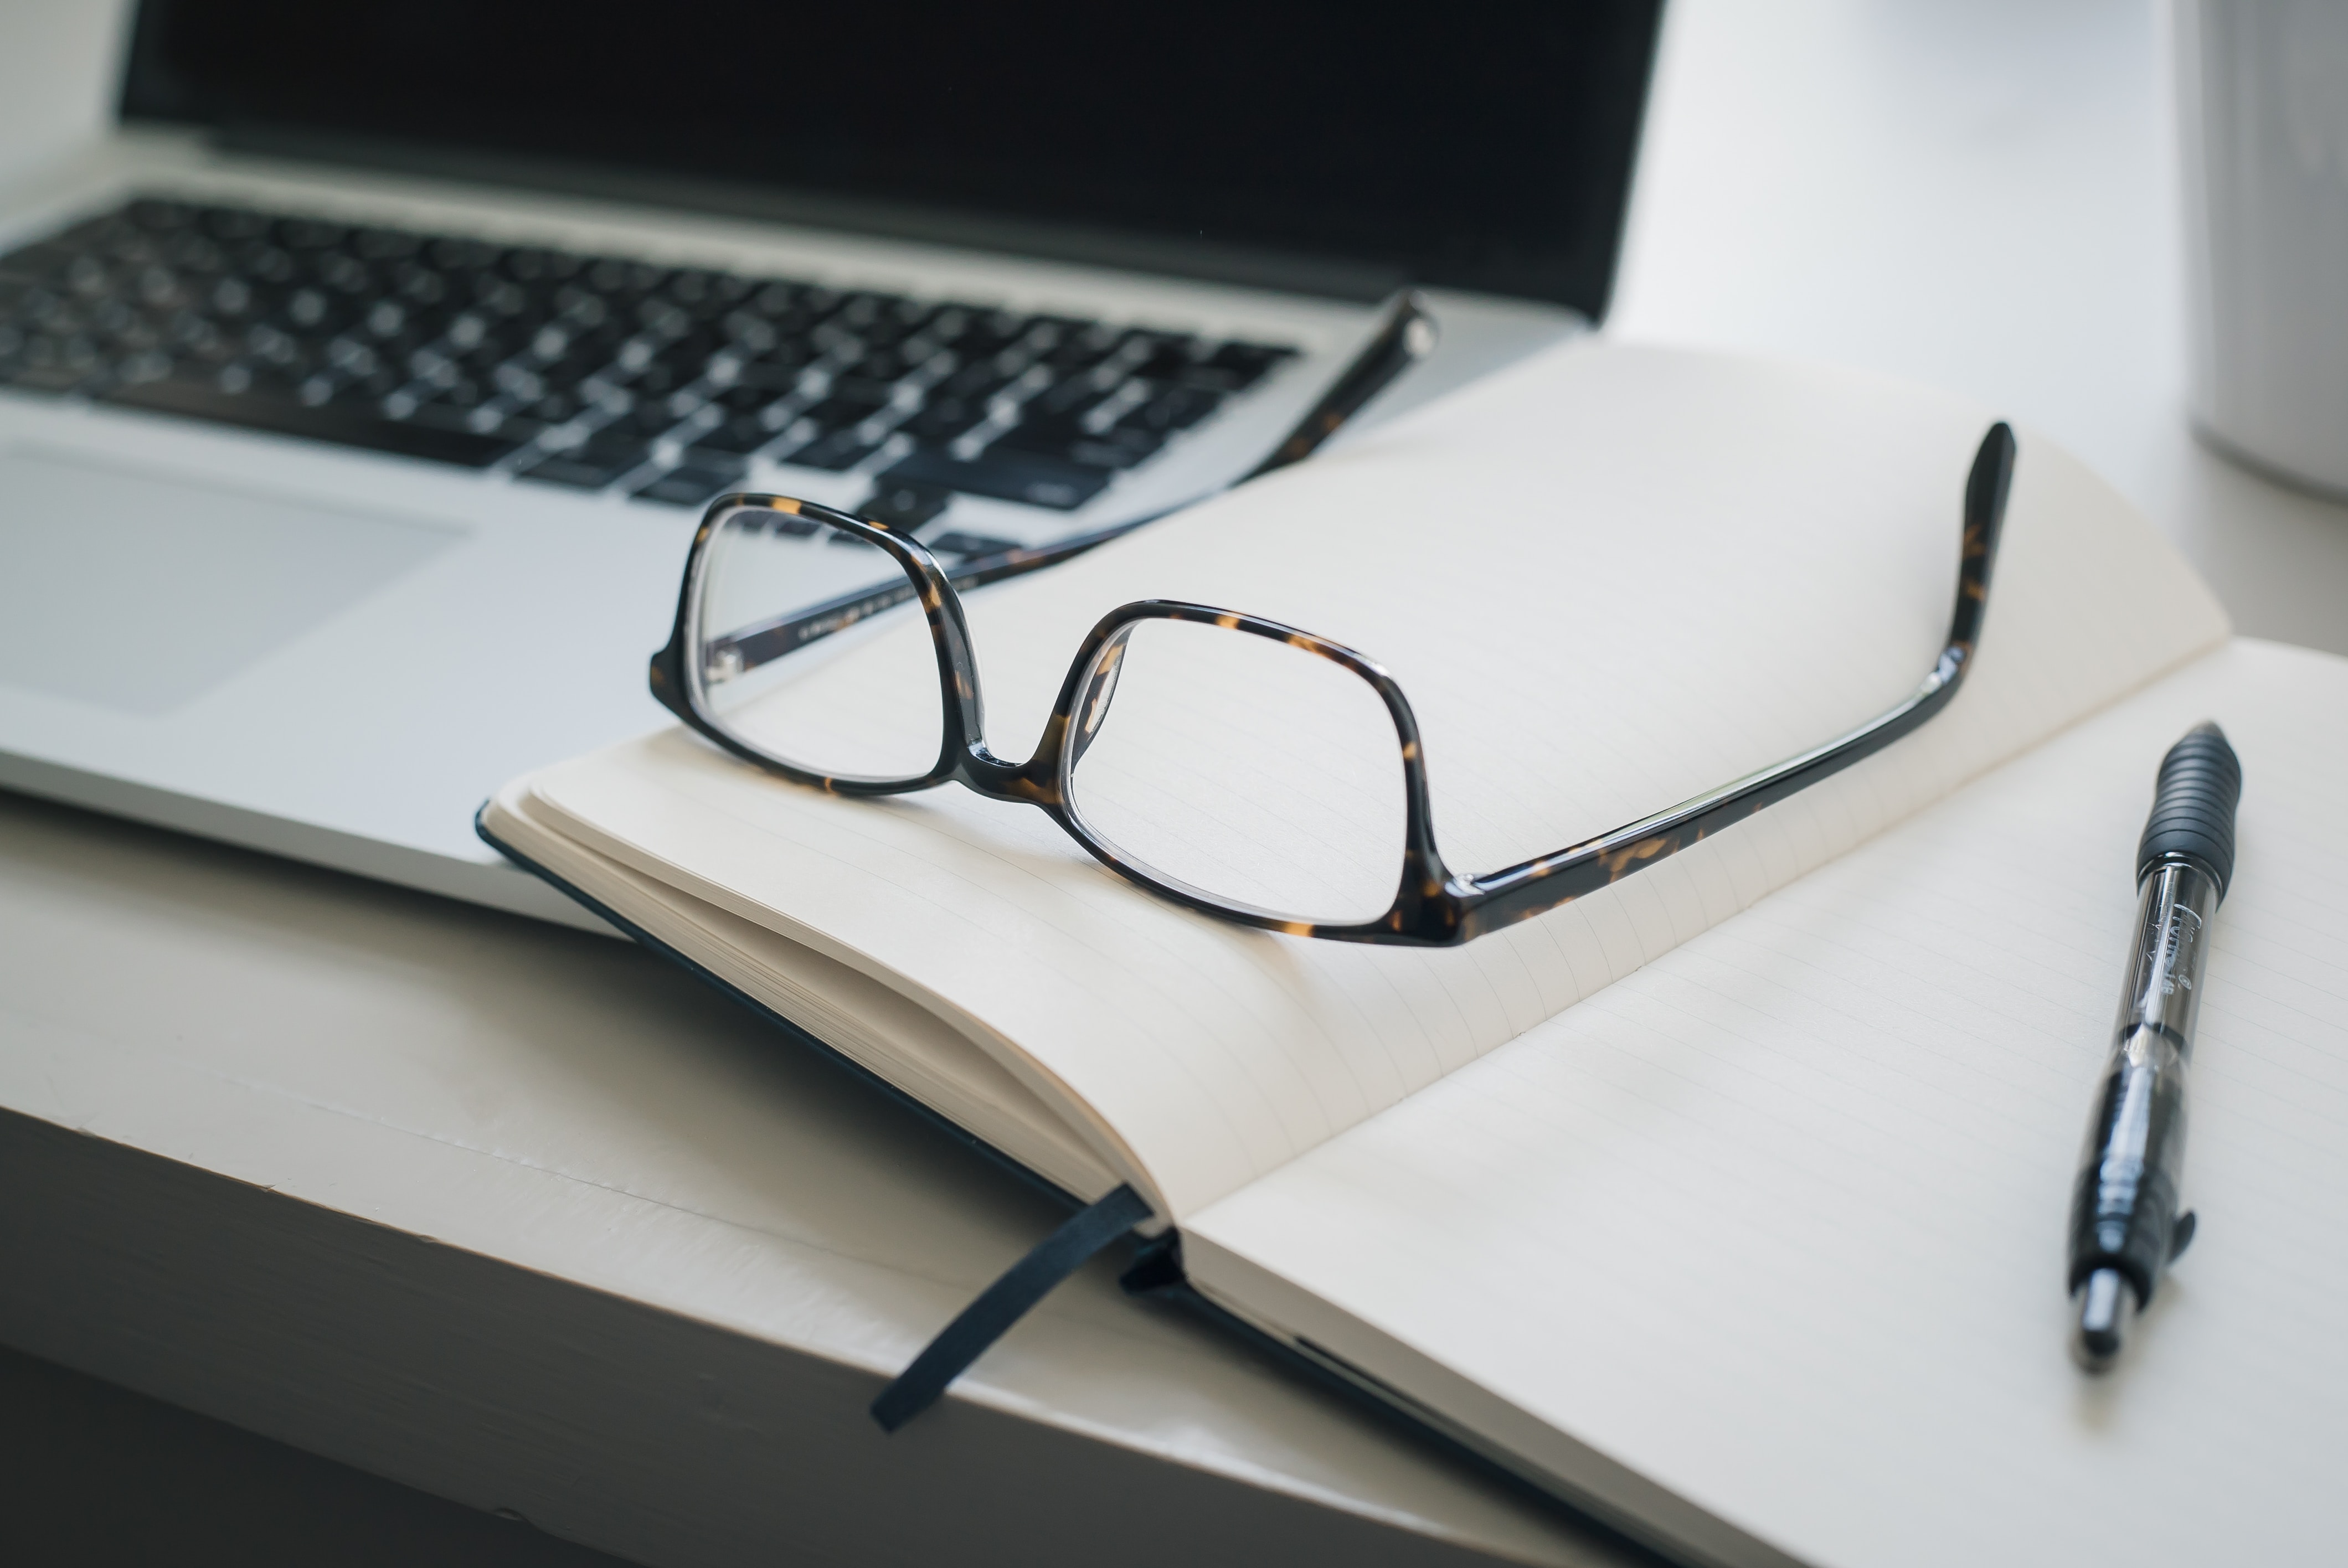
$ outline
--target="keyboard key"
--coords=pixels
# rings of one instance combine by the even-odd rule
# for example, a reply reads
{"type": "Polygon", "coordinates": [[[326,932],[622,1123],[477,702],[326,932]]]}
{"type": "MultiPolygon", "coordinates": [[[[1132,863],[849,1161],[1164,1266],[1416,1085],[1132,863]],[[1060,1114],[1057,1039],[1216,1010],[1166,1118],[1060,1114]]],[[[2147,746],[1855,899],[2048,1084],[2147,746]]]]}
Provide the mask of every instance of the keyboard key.
{"type": "Polygon", "coordinates": [[[666,395],[640,397],[628,413],[613,422],[609,429],[634,431],[647,440],[671,430],[703,406],[703,399],[690,391],[679,391],[666,395]]]}
{"type": "Polygon", "coordinates": [[[942,487],[883,479],[868,497],[854,508],[859,515],[898,529],[912,530],[940,516],[954,499],[953,492],[942,487]]]}
{"type": "Polygon", "coordinates": [[[1294,357],[1296,351],[1284,347],[1241,342],[1226,342],[1182,374],[1184,384],[1205,390],[1227,394],[1248,389],[1282,361],[1294,357]]]}
{"type": "Polygon", "coordinates": [[[1165,391],[1127,416],[1123,423],[1131,428],[1165,433],[1189,428],[1219,407],[1221,400],[1218,395],[1192,387],[1176,387],[1165,391]]]}
{"type": "Polygon", "coordinates": [[[1108,357],[1119,345],[1119,334],[1111,328],[1092,324],[1060,339],[1041,355],[1042,360],[1064,374],[1073,374],[1092,369],[1108,357]]]}
{"type": "Polygon", "coordinates": [[[754,415],[737,415],[693,437],[692,445],[695,451],[746,456],[776,440],[778,433],[754,415]]]}
{"type": "Polygon", "coordinates": [[[882,384],[892,384],[923,367],[939,351],[934,344],[905,344],[898,347],[867,352],[855,364],[855,374],[860,379],[882,384]]]}
{"type": "Polygon", "coordinates": [[[640,497],[682,507],[701,507],[716,495],[738,485],[743,466],[737,462],[729,466],[717,466],[706,461],[694,461],[672,470],[634,489],[633,494],[640,497]]]}
{"type": "Polygon", "coordinates": [[[570,394],[558,392],[549,394],[519,412],[542,425],[553,425],[566,423],[579,415],[582,406],[578,399],[570,394]]]}
{"type": "MultiPolygon", "coordinates": [[[[631,379],[631,385],[641,394],[663,397],[698,379],[698,372],[695,368],[654,362],[642,364],[631,379]]],[[[629,363],[623,358],[616,363],[624,367],[629,363]]]]}
{"type": "Polygon", "coordinates": [[[778,395],[771,389],[736,383],[716,393],[709,400],[731,415],[757,415],[777,401],[778,395]]]}
{"type": "Polygon", "coordinates": [[[985,403],[953,397],[933,398],[901,427],[924,444],[944,446],[970,430],[989,417],[985,403]]]}
{"type": "Polygon", "coordinates": [[[861,437],[853,427],[828,435],[788,455],[784,460],[793,465],[831,471],[842,471],[854,466],[875,452],[887,437],[861,437]]]}
{"type": "Polygon", "coordinates": [[[1025,422],[998,438],[990,450],[1003,449],[1057,458],[1088,467],[1124,469],[1146,460],[1159,449],[1167,437],[1161,433],[1144,429],[1117,428],[1094,433],[1077,420],[1057,417],[1025,422]]]}
{"type": "Polygon", "coordinates": [[[516,469],[517,476],[533,480],[588,490],[602,490],[642,464],[644,452],[632,446],[625,455],[614,456],[607,451],[600,453],[582,448],[544,455],[516,469]]]}
{"type": "MultiPolygon", "coordinates": [[[[536,438],[544,426],[530,417],[489,404],[461,411],[438,405],[420,405],[408,415],[407,422],[432,428],[494,437],[510,450],[536,438]]],[[[389,401],[355,398],[348,400],[353,405],[363,402],[369,412],[395,417],[395,409],[386,405],[389,401]]]]}
{"type": "Polygon", "coordinates": [[[437,389],[417,407],[414,416],[417,421],[446,428],[469,428],[470,416],[488,399],[488,389],[472,378],[460,378],[437,389]]]}
{"type": "Polygon", "coordinates": [[[539,482],[592,491],[603,489],[626,470],[586,463],[556,455],[551,455],[535,460],[527,466],[516,470],[519,477],[539,482]]]}
{"type": "Polygon", "coordinates": [[[652,364],[667,369],[683,380],[697,379],[713,356],[726,347],[726,341],[716,333],[695,329],[662,344],[653,354],[652,364]]]}
{"type": "Polygon", "coordinates": [[[996,358],[988,358],[974,364],[963,364],[936,385],[936,395],[964,398],[982,403],[989,400],[1007,387],[1020,374],[1017,369],[1004,367],[996,358]]]}
{"type": "Polygon", "coordinates": [[[919,450],[879,477],[881,484],[917,484],[1061,510],[1080,507],[1108,485],[1110,473],[1040,456],[994,448],[973,460],[961,460],[939,450],[919,450]]]}
{"type": "Polygon", "coordinates": [[[599,345],[576,345],[559,358],[541,363],[538,373],[549,391],[576,395],[586,381],[600,374],[610,363],[612,355],[599,345]]]}
{"type": "Polygon", "coordinates": [[[770,400],[796,388],[808,366],[816,357],[808,346],[797,344],[783,344],[757,355],[741,359],[735,372],[736,385],[760,391],[770,400]]]}
{"type": "Polygon", "coordinates": [[[819,431],[828,433],[856,425],[881,412],[890,403],[886,395],[874,399],[860,392],[857,395],[834,395],[809,407],[801,416],[819,431]]]}
{"type": "Polygon", "coordinates": [[[1186,337],[1145,331],[1131,332],[1120,348],[1119,357],[1132,374],[1151,380],[1172,382],[1199,363],[1196,340],[1186,337]]]}
{"type": "Polygon", "coordinates": [[[592,433],[569,444],[561,455],[582,461],[612,467],[616,472],[624,472],[641,465],[650,456],[650,443],[632,431],[614,426],[592,433]]]}
{"type": "Polygon", "coordinates": [[[894,379],[885,377],[869,377],[860,374],[835,374],[829,395],[830,400],[845,403],[861,403],[876,407],[887,405],[894,397],[894,379]]]}
{"type": "Polygon", "coordinates": [[[1025,409],[1025,417],[1076,416],[1100,402],[1117,383],[1113,370],[1107,381],[1090,372],[1059,380],[1048,385],[1027,400],[1025,409]]]}
{"type": "Polygon", "coordinates": [[[306,407],[297,403],[247,395],[235,396],[213,387],[178,380],[166,380],[115,389],[106,400],[130,407],[197,417],[273,433],[333,442],[377,451],[476,467],[485,466],[513,450],[513,441],[478,434],[392,421],[354,407],[306,407]]]}

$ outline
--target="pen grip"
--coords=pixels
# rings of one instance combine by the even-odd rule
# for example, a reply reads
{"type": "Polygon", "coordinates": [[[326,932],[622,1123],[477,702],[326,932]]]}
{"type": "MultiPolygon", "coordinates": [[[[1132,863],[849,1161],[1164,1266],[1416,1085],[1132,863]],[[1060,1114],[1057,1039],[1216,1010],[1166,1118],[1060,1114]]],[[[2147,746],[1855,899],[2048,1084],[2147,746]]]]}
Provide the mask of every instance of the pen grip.
{"type": "Polygon", "coordinates": [[[2217,723],[2206,723],[2190,731],[2169,750],[2161,764],[2154,804],[2140,840],[2137,877],[2139,883],[2163,860],[2182,857],[2203,866],[2216,881],[2220,897],[2230,882],[2235,853],[2235,820],[2242,776],[2238,758],[2217,723]]]}
{"type": "Polygon", "coordinates": [[[2173,1044],[2148,1030],[2112,1056],[2089,1128],[2085,1155],[2075,1183],[2071,1211],[2068,1290],[2074,1293],[2098,1269],[2117,1269],[2130,1284],[2139,1308],[2148,1303],[2179,1241],[2178,1188],[2186,1135],[2185,1061],[2173,1044]]]}

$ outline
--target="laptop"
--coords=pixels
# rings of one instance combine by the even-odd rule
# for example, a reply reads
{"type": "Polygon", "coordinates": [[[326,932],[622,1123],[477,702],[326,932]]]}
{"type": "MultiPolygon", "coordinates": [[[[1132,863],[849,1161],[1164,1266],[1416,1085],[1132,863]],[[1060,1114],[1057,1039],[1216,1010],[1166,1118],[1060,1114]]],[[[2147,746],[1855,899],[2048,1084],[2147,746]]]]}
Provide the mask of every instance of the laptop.
{"type": "Polygon", "coordinates": [[[1661,2],[1506,4],[1421,16],[1354,7],[977,7],[942,4],[592,5],[540,0],[139,0],[129,21],[112,134],[0,190],[0,785],[555,920],[585,918],[473,838],[472,812],[500,781],[665,723],[644,686],[701,506],[734,488],[789,493],[911,527],[946,562],[1061,541],[1210,492],[1249,471],[1360,352],[1398,287],[1421,291],[1443,345],[1380,402],[1390,412],[1598,321],[1612,286],[1661,2]]]}

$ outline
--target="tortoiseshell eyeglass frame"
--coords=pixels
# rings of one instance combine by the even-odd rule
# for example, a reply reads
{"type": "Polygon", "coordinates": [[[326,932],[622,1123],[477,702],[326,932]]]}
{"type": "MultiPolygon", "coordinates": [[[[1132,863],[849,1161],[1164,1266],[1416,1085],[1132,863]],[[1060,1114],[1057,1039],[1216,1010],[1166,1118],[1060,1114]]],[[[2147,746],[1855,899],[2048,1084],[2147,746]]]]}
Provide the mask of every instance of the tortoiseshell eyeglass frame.
{"type": "MultiPolygon", "coordinates": [[[[1437,850],[1420,735],[1407,699],[1385,668],[1353,649],[1276,621],[1215,607],[1169,600],[1138,600],[1111,610],[1086,635],[1071,663],[1036,751],[1025,764],[996,757],[985,744],[982,698],[967,620],[953,584],[929,551],[906,533],[806,501],[771,495],[731,494],[710,504],[694,540],[671,641],[651,660],[653,694],[693,729],[735,754],[789,781],[847,795],[891,795],[957,782],[991,799],[1036,805],[1104,865],[1146,889],[1207,915],[1294,936],[1391,945],[1455,946],[1563,905],[1626,877],[1851,765],[1921,726],[1952,700],[1975,656],[2016,452],[2011,429],[2000,422],[1982,440],[1964,490],[1959,584],[1945,646],[1915,692],[1891,709],[1845,734],[1758,772],[1587,841],[1480,876],[1450,873],[1437,850]],[[1130,860],[1089,827],[1070,797],[1070,773],[1107,712],[1101,698],[1133,629],[1149,620],[1194,620],[1283,642],[1346,668],[1377,691],[1395,728],[1404,772],[1406,818],[1395,895],[1385,914],[1357,925],[1316,922],[1220,897],[1130,860]],[[816,774],[743,741],[711,713],[704,699],[703,671],[688,651],[700,641],[696,609],[710,542],[728,518],[755,510],[786,513],[831,527],[882,548],[906,573],[911,589],[873,596],[875,610],[918,598],[932,634],[943,700],[941,745],[935,764],[920,777],[888,779],[816,774]]],[[[808,641],[835,629],[801,621],[781,623],[808,641]]],[[[753,663],[788,651],[778,645],[753,663]]]]}

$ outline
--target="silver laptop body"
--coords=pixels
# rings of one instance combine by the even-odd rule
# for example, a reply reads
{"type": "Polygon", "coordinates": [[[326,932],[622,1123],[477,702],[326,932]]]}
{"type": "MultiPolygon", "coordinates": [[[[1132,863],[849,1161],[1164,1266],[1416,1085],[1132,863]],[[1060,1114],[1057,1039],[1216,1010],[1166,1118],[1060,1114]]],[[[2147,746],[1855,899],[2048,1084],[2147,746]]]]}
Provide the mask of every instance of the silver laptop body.
{"type": "MultiPolygon", "coordinates": [[[[1213,491],[1256,463],[1359,348],[1378,313],[1356,270],[1326,290],[1292,266],[1280,287],[1131,266],[960,242],[951,222],[891,234],[644,199],[645,180],[491,179],[446,160],[389,159],[145,118],[0,191],[0,785],[552,920],[587,918],[478,843],[472,812],[505,779],[664,723],[644,688],[644,657],[664,640],[698,504],[721,489],[767,489],[910,519],[942,555],[1045,543],[1213,491]]],[[[1556,299],[1426,286],[1444,343],[1377,411],[1421,400],[1585,324],[1589,314],[1556,299]]],[[[1634,130],[1647,56],[1639,55],[1629,117],[1634,130]]]]}

